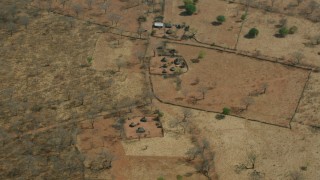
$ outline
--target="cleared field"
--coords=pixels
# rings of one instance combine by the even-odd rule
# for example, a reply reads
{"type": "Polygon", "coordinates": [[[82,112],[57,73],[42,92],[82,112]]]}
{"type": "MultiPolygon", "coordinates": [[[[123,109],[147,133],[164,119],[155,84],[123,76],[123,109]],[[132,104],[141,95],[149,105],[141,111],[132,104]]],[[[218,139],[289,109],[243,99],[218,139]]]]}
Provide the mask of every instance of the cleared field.
{"type": "Polygon", "coordinates": [[[239,22],[240,18],[244,11],[243,10],[242,5],[236,4],[230,4],[226,2],[218,0],[204,0],[200,1],[197,4],[198,13],[194,15],[190,16],[184,15],[183,1],[179,0],[166,0],[165,9],[165,22],[170,22],[178,24],[185,22],[188,26],[189,24],[191,29],[195,29],[197,31],[196,38],[200,41],[210,44],[214,43],[218,45],[226,47],[233,48],[236,42],[238,34],[240,30],[241,22],[239,22]],[[226,18],[226,22],[221,25],[213,25],[216,20],[216,17],[223,14],[226,18]]]}
{"type": "Polygon", "coordinates": [[[320,127],[320,113],[319,109],[320,105],[320,91],[319,93],[320,87],[320,74],[318,73],[311,73],[310,78],[307,85],[302,98],[296,115],[295,116],[294,121],[302,124],[316,126],[316,127],[320,127]]]}
{"type": "Polygon", "coordinates": [[[263,11],[250,8],[248,18],[244,24],[240,37],[239,42],[237,48],[239,50],[255,52],[264,55],[271,57],[282,58],[286,61],[294,63],[296,62],[296,54],[302,54],[302,58],[300,61],[301,64],[305,64],[317,66],[320,66],[319,45],[311,47],[305,45],[311,42],[309,40],[319,35],[320,27],[319,23],[314,23],[307,21],[302,18],[287,16],[282,15],[273,13],[267,13],[263,11]],[[279,21],[283,18],[287,19],[287,24],[288,28],[295,26],[298,28],[297,33],[290,35],[290,34],[283,38],[277,36],[279,29],[279,21]],[[249,39],[245,38],[245,36],[251,28],[255,27],[260,31],[258,36],[253,39],[249,39]]]}
{"type": "Polygon", "coordinates": [[[308,75],[308,71],[302,70],[264,61],[260,61],[237,55],[183,45],[169,44],[170,48],[175,48],[186,60],[189,65],[189,71],[178,78],[165,78],[157,76],[152,76],[152,80],[155,93],[162,100],[173,103],[187,106],[220,112],[225,107],[231,108],[231,113],[240,115],[244,117],[282,126],[288,126],[296,107],[308,75]],[[193,63],[189,60],[196,58],[200,51],[205,52],[206,56],[197,63],[193,63]]]}
{"type": "MultiPolygon", "coordinates": [[[[252,174],[254,170],[244,170],[239,173],[235,173],[235,166],[242,164],[249,165],[248,160],[248,154],[256,154],[255,171],[260,172],[261,177],[265,179],[284,179],[289,180],[293,178],[292,174],[297,174],[301,176],[305,179],[315,179],[320,176],[318,169],[320,168],[320,155],[319,153],[320,141],[318,140],[320,136],[319,132],[310,131],[308,127],[295,124],[291,130],[263,124],[229,116],[225,119],[219,121],[214,118],[215,114],[192,110],[193,117],[192,122],[201,130],[200,135],[208,139],[216,156],[215,161],[215,172],[219,175],[219,179],[237,179],[244,180],[252,178],[252,174]]],[[[175,117],[179,117],[182,112],[182,108],[177,107],[160,103],[155,103],[158,107],[175,117]]]]}

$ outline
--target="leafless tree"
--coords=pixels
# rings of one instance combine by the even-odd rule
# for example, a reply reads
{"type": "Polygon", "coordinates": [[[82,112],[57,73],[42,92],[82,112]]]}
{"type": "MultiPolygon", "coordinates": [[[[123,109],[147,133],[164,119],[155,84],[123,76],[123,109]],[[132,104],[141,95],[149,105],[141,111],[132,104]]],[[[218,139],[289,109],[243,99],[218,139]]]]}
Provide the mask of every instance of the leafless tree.
{"type": "Polygon", "coordinates": [[[210,144],[208,140],[206,139],[202,139],[202,152],[203,154],[205,150],[210,148],[210,144]]]}
{"type": "Polygon", "coordinates": [[[127,64],[127,63],[124,57],[122,56],[124,55],[120,55],[116,60],[116,65],[118,69],[117,71],[120,72],[121,68],[125,67],[127,64]]]}
{"type": "Polygon", "coordinates": [[[139,36],[140,39],[141,37],[143,32],[145,32],[145,29],[144,29],[140,27],[141,28],[138,28],[137,32],[139,36]]]}
{"type": "Polygon", "coordinates": [[[276,0],[271,0],[271,6],[273,9],[274,3],[276,0]]]}
{"type": "Polygon", "coordinates": [[[117,14],[112,13],[112,14],[109,15],[108,18],[112,23],[113,26],[115,23],[116,27],[117,25],[122,18],[122,16],[117,14]]]}
{"type": "Polygon", "coordinates": [[[199,147],[195,146],[195,147],[188,149],[188,152],[187,150],[186,154],[188,158],[188,161],[192,161],[193,160],[200,154],[201,154],[201,149],[199,147]]]}
{"type": "Polygon", "coordinates": [[[265,94],[267,89],[269,86],[269,84],[267,83],[263,83],[261,86],[261,87],[263,90],[263,94],[265,94]]]}
{"type": "Polygon", "coordinates": [[[205,95],[208,91],[208,87],[207,87],[202,86],[198,88],[198,90],[202,95],[202,99],[205,99],[205,95]]]}
{"type": "Polygon", "coordinates": [[[105,2],[104,3],[100,5],[100,7],[104,12],[106,15],[106,12],[108,9],[110,5],[109,3],[105,2]]]}
{"type": "Polygon", "coordinates": [[[244,98],[243,97],[242,102],[245,106],[245,110],[247,110],[250,105],[254,103],[254,99],[251,97],[249,96],[244,98]]]}
{"type": "Polygon", "coordinates": [[[320,7],[320,4],[317,2],[313,0],[309,2],[311,3],[308,4],[309,13],[310,15],[313,14],[314,11],[320,7]]]}
{"type": "Polygon", "coordinates": [[[65,19],[70,26],[70,28],[73,28],[75,23],[74,18],[72,17],[65,17],[65,19]]]}
{"type": "Polygon", "coordinates": [[[86,0],[86,2],[88,6],[89,9],[92,9],[92,5],[94,4],[95,0],[86,0]]]}
{"type": "Polygon", "coordinates": [[[189,109],[186,108],[182,110],[183,115],[182,122],[184,122],[188,120],[188,119],[192,117],[192,111],[189,109]]]}
{"type": "Polygon", "coordinates": [[[63,8],[64,8],[66,4],[69,0],[59,0],[59,1],[63,8]]]}
{"type": "Polygon", "coordinates": [[[304,55],[300,52],[294,52],[292,56],[293,56],[294,60],[294,64],[300,64],[300,62],[304,57],[304,55]]]}
{"type": "Polygon", "coordinates": [[[16,24],[12,23],[14,22],[9,22],[7,25],[7,29],[10,34],[11,37],[16,30],[17,29],[16,24]]]}
{"type": "Polygon", "coordinates": [[[279,23],[280,27],[284,27],[287,26],[287,19],[285,18],[281,18],[279,21],[279,23]]]}
{"type": "Polygon", "coordinates": [[[24,25],[26,30],[29,23],[29,17],[25,16],[21,16],[23,17],[20,17],[20,23],[21,25],[22,23],[23,27],[24,25]]]}
{"type": "Polygon", "coordinates": [[[82,14],[83,8],[80,4],[76,4],[72,6],[73,11],[75,12],[78,17],[81,12],[82,14]]]}
{"type": "Polygon", "coordinates": [[[304,179],[302,174],[301,173],[297,171],[294,171],[289,173],[290,180],[303,180],[304,179]]]}
{"type": "Polygon", "coordinates": [[[297,2],[297,6],[298,6],[305,0],[296,0],[297,2]]]}

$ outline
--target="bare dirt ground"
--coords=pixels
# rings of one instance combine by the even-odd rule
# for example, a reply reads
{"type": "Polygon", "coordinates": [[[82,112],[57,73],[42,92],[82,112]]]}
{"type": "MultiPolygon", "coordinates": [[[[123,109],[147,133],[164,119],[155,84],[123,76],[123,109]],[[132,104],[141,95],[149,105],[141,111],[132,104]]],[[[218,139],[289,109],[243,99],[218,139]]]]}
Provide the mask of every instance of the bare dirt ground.
{"type": "MultiPolygon", "coordinates": [[[[104,170],[96,173],[86,172],[87,178],[111,179],[112,177],[118,179],[148,179],[152,178],[155,179],[161,176],[168,178],[175,178],[175,176],[180,174],[183,175],[189,172],[195,173],[194,168],[184,160],[186,150],[192,146],[192,145],[188,136],[179,136],[175,133],[171,132],[166,132],[163,138],[158,137],[154,138],[142,138],[139,140],[122,140],[119,131],[116,130],[111,126],[116,123],[114,119],[107,119],[97,118],[94,123],[93,130],[88,120],[81,124],[82,129],[77,138],[79,142],[77,146],[82,153],[86,154],[86,159],[84,163],[87,168],[92,167],[92,162],[96,159],[103,149],[110,153],[115,157],[110,170],[104,170]],[[171,170],[175,168],[175,172],[171,170]]],[[[167,131],[177,129],[168,127],[168,120],[172,118],[169,114],[162,119],[164,123],[164,127],[167,131]]],[[[204,178],[199,175],[195,174],[189,179],[198,178],[204,178]]],[[[135,110],[134,113],[138,113],[135,110]]]]}
{"type": "Polygon", "coordinates": [[[206,50],[199,48],[170,44],[170,47],[176,48],[181,55],[184,56],[189,66],[189,71],[181,76],[181,88],[177,88],[176,78],[169,78],[165,79],[158,76],[152,76],[155,94],[162,100],[182,105],[220,112],[225,106],[235,110],[233,114],[238,114],[236,111],[240,109],[245,110],[239,115],[249,118],[261,121],[284,126],[288,126],[297,104],[308,75],[308,71],[287,67],[277,64],[255,60],[233,54],[222,53],[212,50],[206,50]],[[200,63],[193,63],[189,60],[195,58],[200,51],[204,51],[206,54],[204,58],[200,60],[200,63]],[[266,85],[266,92],[263,94],[263,86],[266,85]],[[204,91],[204,100],[202,93],[204,91]],[[248,109],[246,110],[246,105],[248,105],[248,109]],[[197,99],[195,102],[191,100],[197,99]]]}
{"type": "Polygon", "coordinates": [[[307,85],[302,98],[296,115],[295,116],[294,121],[302,124],[316,126],[316,127],[320,127],[320,113],[319,109],[320,105],[320,95],[319,91],[320,85],[320,77],[319,73],[311,73],[310,78],[307,85]]]}
{"type": "Polygon", "coordinates": [[[313,23],[302,18],[293,17],[281,15],[273,13],[264,12],[260,10],[254,9],[249,9],[248,18],[244,24],[240,37],[239,43],[237,47],[239,50],[255,52],[272,57],[283,58],[287,61],[295,62],[295,53],[300,53],[304,55],[300,63],[305,64],[316,66],[320,65],[319,56],[318,54],[319,50],[319,46],[308,47],[304,44],[310,43],[310,39],[314,38],[317,35],[319,35],[320,27],[318,23],[313,23]],[[275,36],[278,32],[279,28],[275,27],[278,25],[281,18],[287,18],[287,27],[298,26],[298,31],[294,34],[288,35],[284,38],[280,38],[275,36]],[[248,39],[244,37],[252,27],[259,29],[259,35],[254,39],[248,39]]]}
{"type": "Polygon", "coordinates": [[[188,25],[190,25],[190,29],[194,28],[197,32],[196,37],[199,41],[210,44],[214,43],[221,46],[230,48],[234,48],[237,38],[237,36],[240,30],[241,23],[237,22],[240,18],[244,11],[243,10],[242,5],[236,4],[229,4],[226,2],[218,0],[206,0],[200,1],[197,4],[198,14],[190,16],[183,15],[184,9],[179,6],[183,6],[183,2],[178,0],[166,0],[165,13],[165,22],[169,22],[179,24],[184,22],[188,25]],[[226,16],[226,22],[221,25],[215,25],[211,24],[217,19],[215,18],[220,15],[226,16]],[[207,7],[214,7],[214,10],[207,7]],[[238,15],[237,13],[237,9],[239,9],[238,15]]]}
{"type": "MultiPolygon", "coordinates": [[[[306,179],[314,179],[320,175],[318,169],[320,166],[319,162],[320,156],[319,148],[320,146],[318,139],[320,135],[318,131],[312,131],[306,126],[294,124],[292,130],[262,124],[255,122],[250,122],[246,120],[229,116],[225,119],[219,121],[215,119],[215,113],[209,113],[197,111],[192,111],[192,122],[195,122],[197,128],[201,129],[200,134],[207,138],[213,146],[216,154],[215,169],[220,179],[248,179],[253,178],[252,173],[254,170],[242,170],[239,174],[235,172],[235,166],[242,163],[248,165],[248,154],[256,154],[255,171],[259,171],[264,179],[293,179],[292,174],[297,174],[306,179]]],[[[156,103],[157,106],[173,116],[180,116],[182,109],[177,107],[160,103],[156,103]]]]}

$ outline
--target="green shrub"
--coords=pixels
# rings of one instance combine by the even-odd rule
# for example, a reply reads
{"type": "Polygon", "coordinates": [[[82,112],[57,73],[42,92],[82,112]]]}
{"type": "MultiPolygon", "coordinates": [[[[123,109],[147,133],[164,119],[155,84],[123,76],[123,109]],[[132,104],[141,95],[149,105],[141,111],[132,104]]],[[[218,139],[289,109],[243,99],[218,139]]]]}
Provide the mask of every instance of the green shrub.
{"type": "Polygon", "coordinates": [[[226,20],[225,16],[221,15],[220,15],[216,17],[216,20],[220,23],[222,23],[226,21],[226,20]]]}
{"type": "Polygon", "coordinates": [[[279,29],[279,34],[283,37],[285,37],[289,32],[289,30],[285,27],[283,27],[279,29]]]}
{"type": "Polygon", "coordinates": [[[157,180],[166,180],[162,177],[158,177],[157,180]]]}
{"type": "Polygon", "coordinates": [[[203,59],[205,56],[205,52],[204,51],[200,51],[198,55],[198,59],[203,59]]]}
{"type": "Polygon", "coordinates": [[[297,26],[293,26],[289,28],[289,32],[287,33],[292,34],[293,34],[297,32],[298,29],[297,26]]]}
{"type": "Polygon", "coordinates": [[[183,176],[179,175],[177,175],[176,178],[178,180],[183,180],[183,176]]]}
{"type": "Polygon", "coordinates": [[[90,65],[92,63],[93,59],[92,57],[87,57],[87,61],[90,65]]]}
{"type": "Polygon", "coordinates": [[[246,13],[241,16],[241,20],[244,21],[247,17],[247,13],[246,13]]]}
{"type": "Polygon", "coordinates": [[[231,111],[230,108],[224,107],[222,113],[222,114],[227,115],[229,115],[231,111]]]}
{"type": "Polygon", "coordinates": [[[248,35],[250,38],[254,38],[259,34],[259,30],[255,28],[251,28],[248,33],[248,35]]]}
{"type": "Polygon", "coordinates": [[[196,12],[196,6],[193,4],[187,4],[186,3],[185,8],[187,15],[191,15],[196,12]]]}

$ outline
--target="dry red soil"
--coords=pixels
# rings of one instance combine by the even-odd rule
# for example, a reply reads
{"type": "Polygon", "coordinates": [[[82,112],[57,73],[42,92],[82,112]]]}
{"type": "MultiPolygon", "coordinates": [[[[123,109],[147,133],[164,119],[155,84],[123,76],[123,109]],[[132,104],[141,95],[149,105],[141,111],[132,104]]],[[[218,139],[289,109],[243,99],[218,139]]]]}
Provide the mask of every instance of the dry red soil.
{"type": "Polygon", "coordinates": [[[170,44],[170,48],[174,48],[178,50],[179,54],[183,56],[188,64],[189,68],[188,72],[180,76],[181,82],[181,90],[177,90],[175,78],[164,78],[157,76],[152,76],[152,80],[155,93],[161,100],[181,105],[219,112],[225,107],[231,108],[232,114],[236,114],[251,119],[257,120],[268,123],[284,126],[288,126],[296,108],[304,86],[306,82],[309,72],[307,71],[278,64],[254,59],[233,54],[182,45],[176,45],[170,44]],[[196,58],[200,51],[204,51],[206,55],[204,59],[200,60],[200,63],[193,63],[189,60],[196,58]],[[207,89],[205,93],[205,97],[203,100],[201,89],[207,89]],[[246,103],[249,103],[247,110],[246,103]],[[200,81],[196,84],[197,79],[200,81]]]}

